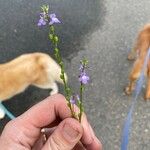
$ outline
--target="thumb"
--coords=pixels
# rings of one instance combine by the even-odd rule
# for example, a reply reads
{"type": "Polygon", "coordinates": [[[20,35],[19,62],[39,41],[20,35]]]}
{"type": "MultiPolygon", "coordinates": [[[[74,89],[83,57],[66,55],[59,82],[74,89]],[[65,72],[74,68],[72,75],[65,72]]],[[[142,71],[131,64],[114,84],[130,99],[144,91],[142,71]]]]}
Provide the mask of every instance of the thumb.
{"type": "Polygon", "coordinates": [[[83,132],[83,129],[80,123],[76,120],[71,118],[66,118],[68,119],[63,120],[57,127],[55,130],[48,139],[44,146],[42,150],[72,150],[74,147],[79,141],[82,136],[83,132]]]}

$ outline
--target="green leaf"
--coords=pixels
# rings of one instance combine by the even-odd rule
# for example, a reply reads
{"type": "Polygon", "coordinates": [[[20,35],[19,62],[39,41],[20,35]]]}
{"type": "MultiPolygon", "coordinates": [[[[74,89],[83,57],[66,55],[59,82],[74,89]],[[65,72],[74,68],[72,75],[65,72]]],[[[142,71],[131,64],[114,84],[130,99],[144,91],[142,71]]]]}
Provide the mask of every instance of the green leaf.
{"type": "Polygon", "coordinates": [[[53,34],[49,34],[50,41],[51,40],[53,40],[53,34]]]}

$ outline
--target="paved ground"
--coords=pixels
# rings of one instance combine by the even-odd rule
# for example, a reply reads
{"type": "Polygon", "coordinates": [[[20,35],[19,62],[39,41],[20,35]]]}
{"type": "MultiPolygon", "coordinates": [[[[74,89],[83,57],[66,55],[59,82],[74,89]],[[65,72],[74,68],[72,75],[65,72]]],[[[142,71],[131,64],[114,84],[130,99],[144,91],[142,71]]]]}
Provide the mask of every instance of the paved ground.
{"type": "MultiPolygon", "coordinates": [[[[111,0],[82,0],[84,1],[51,0],[51,2],[46,1],[22,0],[6,0],[8,1],[2,0],[0,2],[0,53],[1,51],[0,62],[5,62],[21,54],[26,52],[41,51],[49,53],[50,46],[47,37],[46,29],[38,29],[36,25],[38,18],[39,8],[43,3],[50,4],[53,11],[59,16],[63,23],[58,27],[58,31],[62,39],[61,45],[63,57],[66,65],[67,72],[70,77],[70,82],[76,92],[78,89],[78,85],[76,81],[76,77],[78,74],[78,64],[83,55],[89,59],[89,73],[91,77],[91,84],[86,88],[85,97],[85,109],[97,135],[102,141],[105,150],[120,150],[120,140],[123,124],[131,103],[132,97],[124,96],[123,89],[127,83],[127,79],[132,63],[127,61],[126,58],[128,52],[132,46],[138,30],[146,23],[148,23],[150,19],[149,9],[150,1],[130,0],[123,1],[117,0],[109,1],[111,0]]],[[[143,101],[144,87],[134,111],[132,132],[129,145],[129,150],[150,150],[150,102],[143,101]]],[[[49,91],[42,90],[31,86],[25,93],[19,95],[4,103],[16,116],[21,114],[28,108],[48,95],[49,91]]],[[[0,122],[1,130],[8,120],[6,117],[4,120],[0,122]]],[[[61,86],[61,92],[63,91],[61,86]]]]}

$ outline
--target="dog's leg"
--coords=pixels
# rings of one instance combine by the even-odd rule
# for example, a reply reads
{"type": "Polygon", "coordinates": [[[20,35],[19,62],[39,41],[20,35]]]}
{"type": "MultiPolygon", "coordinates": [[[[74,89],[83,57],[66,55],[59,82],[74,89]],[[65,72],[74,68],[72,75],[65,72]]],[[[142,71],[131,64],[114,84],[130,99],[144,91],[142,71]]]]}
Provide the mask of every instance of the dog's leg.
{"type": "Polygon", "coordinates": [[[149,100],[148,99],[150,100],[150,62],[148,62],[147,69],[147,86],[145,95],[144,99],[145,97],[145,100],[149,100]]]}
{"type": "Polygon", "coordinates": [[[58,93],[58,89],[57,82],[56,84],[55,82],[51,84],[51,86],[52,92],[51,90],[50,95],[53,95],[58,93]]]}
{"type": "Polygon", "coordinates": [[[148,77],[147,82],[147,87],[145,95],[145,100],[146,100],[150,99],[150,77],[148,77]]]}
{"type": "Polygon", "coordinates": [[[135,87],[135,83],[137,79],[138,77],[139,79],[141,68],[142,68],[142,64],[143,64],[140,59],[138,61],[137,59],[130,74],[129,79],[130,81],[128,85],[125,89],[125,93],[128,95],[130,95],[134,89],[135,87]]]}
{"type": "Polygon", "coordinates": [[[51,83],[53,82],[49,83],[41,84],[33,84],[33,85],[43,89],[52,89],[52,92],[51,90],[50,95],[52,95],[58,93],[58,87],[56,82],[51,83]]]}
{"type": "Polygon", "coordinates": [[[135,85],[136,79],[134,80],[130,80],[129,84],[128,85],[125,89],[125,93],[128,95],[130,95],[135,88],[135,85]]]}
{"type": "MultiPolygon", "coordinates": [[[[133,48],[131,50],[129,53],[127,58],[128,60],[134,60],[136,58],[136,55],[138,54],[138,52],[142,48],[140,46],[141,45],[141,40],[139,36],[133,48]]],[[[139,35],[140,36],[140,35],[139,35]]]]}
{"type": "Polygon", "coordinates": [[[129,53],[127,59],[130,60],[134,60],[136,56],[136,49],[134,47],[129,53]]]}

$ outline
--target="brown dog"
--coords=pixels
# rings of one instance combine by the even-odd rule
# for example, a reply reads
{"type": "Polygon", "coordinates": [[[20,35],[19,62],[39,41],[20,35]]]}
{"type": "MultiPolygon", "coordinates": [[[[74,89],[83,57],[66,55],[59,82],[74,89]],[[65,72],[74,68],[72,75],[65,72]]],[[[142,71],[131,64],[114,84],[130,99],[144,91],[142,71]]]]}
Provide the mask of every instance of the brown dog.
{"type": "MultiPolygon", "coordinates": [[[[135,61],[129,77],[130,82],[129,83],[127,87],[125,89],[125,93],[129,95],[130,94],[131,94],[135,87],[135,83],[138,78],[139,78],[142,68],[144,64],[144,61],[146,57],[148,50],[150,46],[150,24],[148,24],[144,26],[144,27],[140,32],[137,38],[137,40],[134,46],[134,47],[129,54],[128,57],[129,60],[134,60],[135,58],[135,61]]],[[[148,77],[147,82],[147,87],[145,97],[146,100],[150,98],[150,59],[148,62],[148,65],[146,66],[145,75],[146,76],[148,77]]]]}
{"type": "Polygon", "coordinates": [[[20,93],[24,91],[29,85],[34,85],[41,88],[46,89],[52,89],[52,92],[49,94],[54,94],[58,92],[58,88],[56,83],[55,81],[59,82],[63,84],[62,80],[60,78],[61,71],[60,67],[49,55],[42,53],[33,53],[29,54],[26,54],[22,55],[7,63],[1,64],[0,65],[0,101],[3,101],[8,99],[15,95],[20,93]]]}

